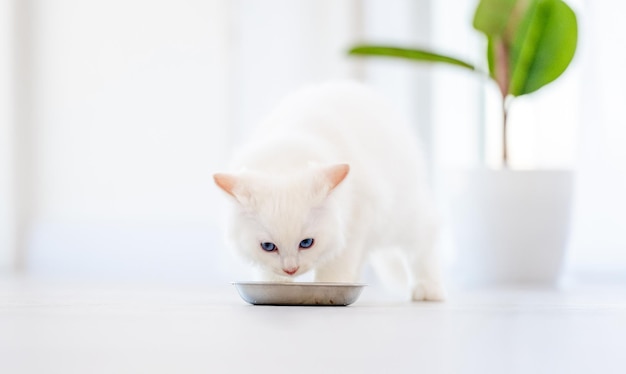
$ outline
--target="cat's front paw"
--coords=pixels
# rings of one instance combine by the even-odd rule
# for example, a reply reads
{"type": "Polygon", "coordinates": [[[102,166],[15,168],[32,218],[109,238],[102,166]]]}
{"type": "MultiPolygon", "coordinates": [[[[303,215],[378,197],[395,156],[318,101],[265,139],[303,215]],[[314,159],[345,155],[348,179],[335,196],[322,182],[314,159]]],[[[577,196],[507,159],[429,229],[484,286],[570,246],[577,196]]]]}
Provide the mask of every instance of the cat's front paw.
{"type": "Polygon", "coordinates": [[[419,282],[413,286],[412,291],[412,301],[444,301],[446,297],[446,293],[445,288],[440,282],[419,282]]]}

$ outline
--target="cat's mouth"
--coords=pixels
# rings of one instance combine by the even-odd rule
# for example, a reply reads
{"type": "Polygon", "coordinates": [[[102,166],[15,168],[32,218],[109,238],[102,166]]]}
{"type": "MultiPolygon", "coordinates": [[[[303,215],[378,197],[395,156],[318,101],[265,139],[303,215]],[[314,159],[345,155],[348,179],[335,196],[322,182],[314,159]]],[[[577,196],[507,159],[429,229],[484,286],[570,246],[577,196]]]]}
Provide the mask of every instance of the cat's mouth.
{"type": "Polygon", "coordinates": [[[299,266],[295,266],[295,267],[288,268],[284,268],[282,269],[284,273],[290,276],[294,276],[298,271],[300,269],[299,266]]]}

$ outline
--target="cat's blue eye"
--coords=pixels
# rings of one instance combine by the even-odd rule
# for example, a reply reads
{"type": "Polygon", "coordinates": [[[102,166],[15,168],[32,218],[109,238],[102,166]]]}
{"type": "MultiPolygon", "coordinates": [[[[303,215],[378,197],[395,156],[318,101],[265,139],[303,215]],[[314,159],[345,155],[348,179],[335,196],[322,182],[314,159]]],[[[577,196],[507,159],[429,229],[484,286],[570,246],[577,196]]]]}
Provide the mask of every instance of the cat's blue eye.
{"type": "Polygon", "coordinates": [[[312,238],[308,238],[303,240],[302,240],[299,245],[300,248],[305,249],[312,247],[314,243],[314,239],[312,238]]]}
{"type": "Polygon", "coordinates": [[[275,244],[270,242],[264,242],[262,243],[261,244],[261,248],[266,251],[269,252],[275,251],[277,248],[275,244]]]}

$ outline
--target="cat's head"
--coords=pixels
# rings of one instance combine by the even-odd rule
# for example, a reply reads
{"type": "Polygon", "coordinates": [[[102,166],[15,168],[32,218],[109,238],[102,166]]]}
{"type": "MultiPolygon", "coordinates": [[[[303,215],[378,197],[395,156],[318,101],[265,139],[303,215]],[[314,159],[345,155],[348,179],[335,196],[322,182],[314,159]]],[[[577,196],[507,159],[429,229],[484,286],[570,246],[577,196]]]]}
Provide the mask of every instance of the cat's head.
{"type": "Polygon", "coordinates": [[[289,176],[251,172],[244,172],[236,174],[215,174],[214,179],[217,185],[229,195],[235,207],[230,226],[230,237],[241,254],[267,271],[272,272],[279,276],[298,276],[310,270],[320,263],[328,260],[344,248],[343,223],[335,198],[335,191],[348,175],[349,167],[346,163],[327,167],[312,166],[289,176]]]}

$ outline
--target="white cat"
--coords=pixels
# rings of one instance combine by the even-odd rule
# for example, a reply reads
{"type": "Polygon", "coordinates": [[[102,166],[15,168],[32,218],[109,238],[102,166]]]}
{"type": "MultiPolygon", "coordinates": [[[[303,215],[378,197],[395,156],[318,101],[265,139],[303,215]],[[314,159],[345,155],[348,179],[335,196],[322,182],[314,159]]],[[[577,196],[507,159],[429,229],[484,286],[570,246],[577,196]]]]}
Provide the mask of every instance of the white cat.
{"type": "Polygon", "coordinates": [[[242,256],[261,266],[265,280],[286,281],[313,269],[318,282],[358,282],[364,262],[374,255],[400,248],[404,259],[403,271],[407,272],[413,300],[442,300],[444,293],[435,248],[437,225],[425,169],[415,135],[382,98],[362,84],[348,82],[335,82],[307,88],[288,96],[259,128],[257,132],[238,153],[233,163],[234,172],[214,174],[215,183],[230,195],[233,205],[229,236],[242,256]]]}

